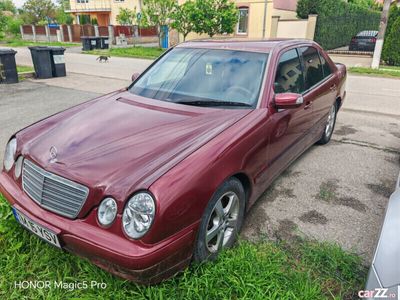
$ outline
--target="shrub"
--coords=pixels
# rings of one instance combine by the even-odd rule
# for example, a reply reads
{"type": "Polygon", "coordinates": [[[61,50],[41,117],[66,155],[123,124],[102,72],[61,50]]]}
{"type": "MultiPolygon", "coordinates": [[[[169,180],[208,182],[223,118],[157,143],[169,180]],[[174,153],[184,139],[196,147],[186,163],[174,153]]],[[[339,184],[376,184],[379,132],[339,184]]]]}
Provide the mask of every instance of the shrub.
{"type": "Polygon", "coordinates": [[[391,28],[386,36],[385,43],[383,51],[382,59],[388,64],[391,65],[400,66],[400,50],[399,52],[400,46],[400,17],[398,17],[394,23],[393,23],[391,28]]]}
{"type": "Polygon", "coordinates": [[[327,49],[332,49],[343,46],[348,45],[352,37],[362,30],[379,30],[380,12],[365,8],[355,4],[345,2],[342,0],[322,0],[318,1],[308,0],[298,0],[297,13],[299,18],[307,18],[309,14],[318,14],[318,17],[315,36],[315,41],[319,43],[323,47],[327,49]]]}

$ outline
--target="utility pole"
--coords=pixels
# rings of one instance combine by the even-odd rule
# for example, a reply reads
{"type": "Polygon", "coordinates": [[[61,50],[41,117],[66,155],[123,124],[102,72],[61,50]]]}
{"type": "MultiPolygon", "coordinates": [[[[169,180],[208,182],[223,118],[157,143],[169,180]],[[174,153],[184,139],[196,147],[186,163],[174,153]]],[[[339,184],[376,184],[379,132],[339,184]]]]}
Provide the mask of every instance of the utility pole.
{"type": "Polygon", "coordinates": [[[392,0],[385,0],[380,23],[380,27],[377,39],[373,57],[372,66],[370,66],[374,69],[378,69],[379,68],[382,51],[388,20],[390,7],[392,0]]]}

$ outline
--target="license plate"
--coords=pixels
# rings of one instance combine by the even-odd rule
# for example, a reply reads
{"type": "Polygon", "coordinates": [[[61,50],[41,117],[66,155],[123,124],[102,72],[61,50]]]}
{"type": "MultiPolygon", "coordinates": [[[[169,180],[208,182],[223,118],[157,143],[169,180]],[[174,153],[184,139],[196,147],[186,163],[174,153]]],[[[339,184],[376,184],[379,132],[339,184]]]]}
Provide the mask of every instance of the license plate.
{"type": "Polygon", "coordinates": [[[16,219],[21,225],[27,229],[47,242],[59,248],[61,248],[57,235],[51,231],[35,222],[30,219],[16,209],[12,208],[14,215],[16,219]]]}

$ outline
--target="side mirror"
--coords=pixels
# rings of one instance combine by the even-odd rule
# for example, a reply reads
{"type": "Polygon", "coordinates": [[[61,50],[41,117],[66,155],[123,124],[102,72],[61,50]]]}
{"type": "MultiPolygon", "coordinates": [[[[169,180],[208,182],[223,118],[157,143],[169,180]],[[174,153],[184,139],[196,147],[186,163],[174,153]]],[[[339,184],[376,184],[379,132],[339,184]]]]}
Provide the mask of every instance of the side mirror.
{"type": "Polygon", "coordinates": [[[136,72],[132,75],[131,79],[132,81],[132,82],[136,80],[140,75],[140,73],[136,72]]]}
{"type": "Polygon", "coordinates": [[[291,93],[284,93],[280,94],[276,94],[275,97],[275,105],[277,109],[288,109],[300,107],[303,103],[304,102],[303,97],[301,94],[291,93]]]}

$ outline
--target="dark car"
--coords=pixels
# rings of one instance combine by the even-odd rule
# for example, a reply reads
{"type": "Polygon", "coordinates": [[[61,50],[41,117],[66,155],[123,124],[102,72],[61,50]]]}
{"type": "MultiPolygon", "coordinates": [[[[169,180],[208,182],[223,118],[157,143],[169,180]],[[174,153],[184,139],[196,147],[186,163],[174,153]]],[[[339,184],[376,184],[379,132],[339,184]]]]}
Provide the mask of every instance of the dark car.
{"type": "Polygon", "coordinates": [[[362,31],[352,38],[349,48],[350,51],[364,51],[373,52],[375,48],[376,43],[378,34],[378,31],[362,31]]]}
{"type": "Polygon", "coordinates": [[[194,260],[199,261],[215,258],[223,248],[233,245],[241,228],[245,214],[276,177],[314,143],[327,144],[332,136],[337,113],[345,98],[346,67],[340,64],[335,65],[317,43],[304,40],[240,41],[233,40],[219,41],[209,40],[184,43],[168,51],[134,81],[128,89],[105,95],[50,117],[22,130],[11,137],[6,148],[3,170],[0,175],[0,191],[12,206],[16,219],[25,227],[54,246],[85,256],[99,266],[120,276],[143,283],[154,283],[173,275],[194,260]]]}

